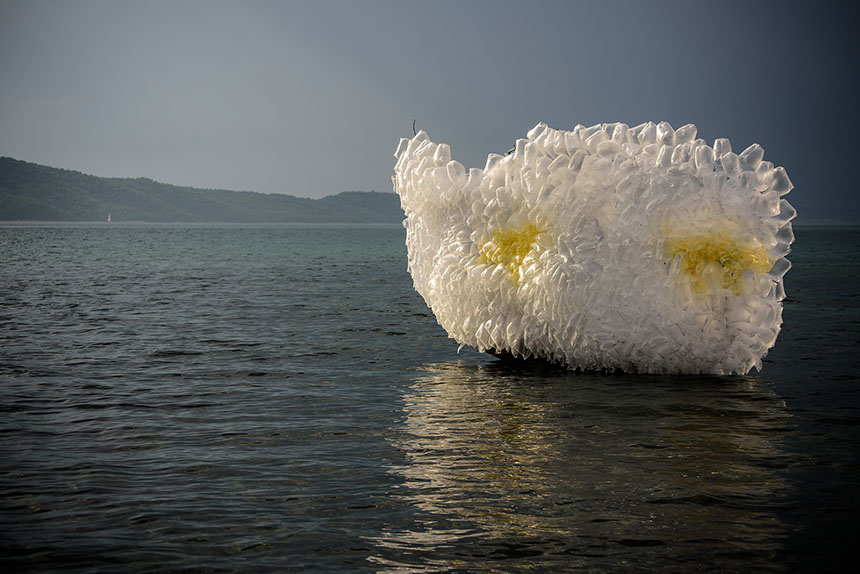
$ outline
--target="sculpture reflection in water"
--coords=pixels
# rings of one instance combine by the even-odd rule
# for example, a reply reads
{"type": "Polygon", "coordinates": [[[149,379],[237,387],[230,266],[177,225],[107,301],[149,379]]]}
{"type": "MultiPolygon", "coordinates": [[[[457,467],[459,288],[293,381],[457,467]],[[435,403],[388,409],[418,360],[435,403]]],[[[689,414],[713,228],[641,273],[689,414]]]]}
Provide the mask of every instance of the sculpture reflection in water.
{"type": "Polygon", "coordinates": [[[499,362],[481,366],[456,363],[428,365],[404,396],[404,419],[390,434],[407,461],[389,470],[398,480],[408,529],[399,521],[375,540],[374,562],[385,571],[473,568],[587,567],[593,570],[614,568],[629,561],[656,571],[695,564],[718,565],[723,572],[778,569],[780,544],[786,530],[778,515],[789,496],[778,469],[788,463],[779,445],[789,415],[784,404],[761,379],[741,377],[615,377],[584,375],[546,368],[525,370],[499,362]]]}

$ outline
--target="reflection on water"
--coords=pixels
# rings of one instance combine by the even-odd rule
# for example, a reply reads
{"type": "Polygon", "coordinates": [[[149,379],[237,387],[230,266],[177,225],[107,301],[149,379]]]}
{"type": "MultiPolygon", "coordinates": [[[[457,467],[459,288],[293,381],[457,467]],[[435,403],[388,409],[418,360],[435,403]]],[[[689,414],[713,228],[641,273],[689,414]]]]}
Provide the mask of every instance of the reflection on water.
{"type": "Polygon", "coordinates": [[[752,378],[664,377],[576,375],[548,368],[522,369],[495,362],[481,366],[452,363],[426,365],[403,398],[404,418],[391,434],[408,461],[389,470],[401,484],[396,494],[406,500],[413,515],[373,541],[376,549],[373,561],[384,571],[504,570],[580,566],[594,572],[630,568],[663,571],[778,571],[776,559],[785,530],[776,513],[788,496],[779,470],[786,462],[778,444],[789,414],[766,380],[752,378]]]}

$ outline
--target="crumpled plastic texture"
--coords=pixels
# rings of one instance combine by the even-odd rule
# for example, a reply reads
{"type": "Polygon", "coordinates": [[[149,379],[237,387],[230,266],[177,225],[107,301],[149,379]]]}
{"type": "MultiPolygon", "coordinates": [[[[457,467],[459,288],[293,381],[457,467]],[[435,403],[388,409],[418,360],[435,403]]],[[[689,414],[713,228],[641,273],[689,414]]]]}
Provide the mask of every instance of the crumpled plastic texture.
{"type": "Polygon", "coordinates": [[[762,359],[775,342],[782,323],[783,277],[791,265],[785,257],[794,238],[790,222],[797,213],[783,197],[793,187],[784,169],[763,160],[764,150],[756,143],[736,155],[727,139],[717,139],[712,147],[697,137],[692,123],[675,129],[667,123],[647,123],[631,128],[621,122],[557,131],[540,122],[507,155],[489,154],[484,169],[468,169],[452,158],[449,145],[433,143],[424,131],[398,144],[393,182],[406,216],[408,267],[417,290],[452,339],[479,350],[525,358],[536,357],[565,364],[574,369],[656,373],[743,374],[762,367],[762,359]]]}

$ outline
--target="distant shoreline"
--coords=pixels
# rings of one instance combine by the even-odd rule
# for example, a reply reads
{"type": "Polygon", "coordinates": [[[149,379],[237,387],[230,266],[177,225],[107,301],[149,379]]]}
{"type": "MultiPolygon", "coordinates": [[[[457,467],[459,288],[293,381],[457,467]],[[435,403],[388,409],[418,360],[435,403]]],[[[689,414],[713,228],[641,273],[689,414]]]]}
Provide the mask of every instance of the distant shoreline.
{"type": "Polygon", "coordinates": [[[39,165],[6,157],[0,157],[0,221],[109,223],[123,222],[160,223],[229,223],[244,224],[293,223],[399,224],[404,218],[399,196],[390,191],[344,191],[317,199],[280,194],[185,187],[162,183],[146,178],[115,178],[94,176],[75,171],[39,165]]]}
{"type": "MultiPolygon", "coordinates": [[[[224,227],[368,227],[402,227],[402,222],[340,222],[336,221],[328,222],[291,222],[287,221],[259,222],[215,221],[85,221],[60,220],[0,220],[0,227],[51,226],[89,226],[106,227],[153,226],[224,227]]],[[[796,229],[830,228],[860,228],[860,223],[834,223],[830,224],[816,223],[809,224],[803,223],[796,223],[791,226],[796,229]]]]}
{"type": "Polygon", "coordinates": [[[0,220],[0,227],[53,226],[108,227],[155,226],[218,227],[356,227],[402,227],[402,223],[386,222],[267,222],[203,221],[102,221],[75,221],[53,220],[0,220]]]}

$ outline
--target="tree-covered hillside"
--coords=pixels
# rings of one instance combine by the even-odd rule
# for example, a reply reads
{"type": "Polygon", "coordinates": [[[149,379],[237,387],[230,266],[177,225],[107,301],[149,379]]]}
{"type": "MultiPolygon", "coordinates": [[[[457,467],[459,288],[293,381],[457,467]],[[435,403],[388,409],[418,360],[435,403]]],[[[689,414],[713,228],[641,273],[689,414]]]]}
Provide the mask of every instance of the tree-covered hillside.
{"type": "Polygon", "coordinates": [[[266,222],[400,223],[403,219],[398,197],[392,193],[350,191],[316,200],[286,195],[179,187],[143,178],[134,179],[97,177],[69,170],[48,167],[4,157],[0,159],[0,220],[73,221],[104,221],[110,214],[113,221],[190,222],[266,222]]]}

